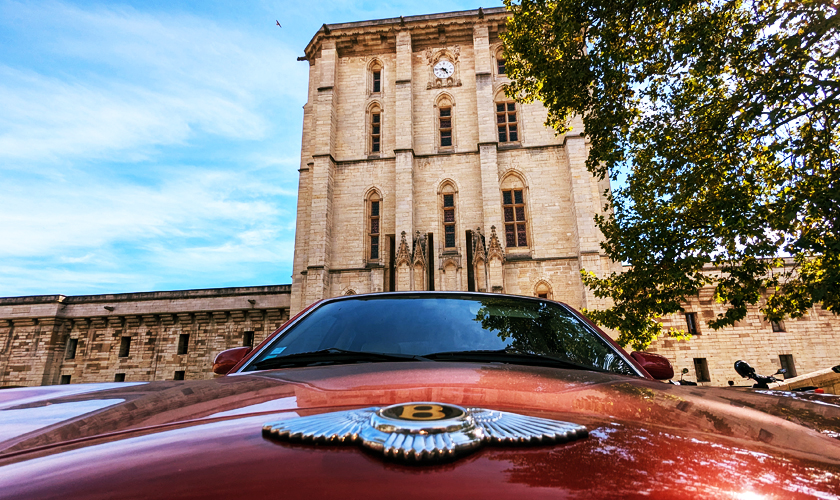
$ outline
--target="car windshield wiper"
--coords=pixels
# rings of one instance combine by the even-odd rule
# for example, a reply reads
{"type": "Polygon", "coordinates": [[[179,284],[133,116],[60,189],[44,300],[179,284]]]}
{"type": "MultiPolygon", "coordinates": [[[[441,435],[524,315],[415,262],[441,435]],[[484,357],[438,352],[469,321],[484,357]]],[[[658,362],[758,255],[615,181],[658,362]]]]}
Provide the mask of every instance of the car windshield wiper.
{"type": "Polygon", "coordinates": [[[580,364],[564,359],[552,356],[506,350],[482,350],[452,351],[426,354],[422,357],[435,361],[492,362],[502,363],[554,367],[604,372],[608,371],[598,367],[580,364]]]}
{"type": "Polygon", "coordinates": [[[429,361],[421,356],[404,354],[369,352],[345,350],[336,348],[329,348],[324,350],[291,354],[262,360],[252,365],[256,369],[268,369],[286,367],[295,367],[328,364],[348,364],[362,362],[416,361],[429,361]]]}

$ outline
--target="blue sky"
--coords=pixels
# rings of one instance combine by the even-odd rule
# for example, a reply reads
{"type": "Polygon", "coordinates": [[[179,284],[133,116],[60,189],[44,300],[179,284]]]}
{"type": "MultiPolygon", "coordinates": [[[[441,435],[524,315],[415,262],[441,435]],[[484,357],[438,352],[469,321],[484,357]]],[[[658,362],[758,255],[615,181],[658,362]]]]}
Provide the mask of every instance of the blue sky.
{"type": "Polygon", "coordinates": [[[291,283],[302,109],[306,99],[308,64],[295,59],[322,24],[500,6],[500,2],[447,1],[403,2],[281,2],[277,1],[15,2],[0,0],[0,296],[59,294],[69,295],[291,283]]]}

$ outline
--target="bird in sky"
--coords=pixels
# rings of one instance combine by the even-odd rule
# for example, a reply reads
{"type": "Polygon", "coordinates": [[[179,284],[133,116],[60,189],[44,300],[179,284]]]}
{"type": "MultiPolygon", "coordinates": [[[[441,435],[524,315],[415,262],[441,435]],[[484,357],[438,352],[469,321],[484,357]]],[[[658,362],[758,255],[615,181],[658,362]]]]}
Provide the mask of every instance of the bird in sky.
{"type": "Polygon", "coordinates": [[[282,27],[280,23],[279,24],[279,20],[276,20],[276,24],[278,27],[282,27]]]}

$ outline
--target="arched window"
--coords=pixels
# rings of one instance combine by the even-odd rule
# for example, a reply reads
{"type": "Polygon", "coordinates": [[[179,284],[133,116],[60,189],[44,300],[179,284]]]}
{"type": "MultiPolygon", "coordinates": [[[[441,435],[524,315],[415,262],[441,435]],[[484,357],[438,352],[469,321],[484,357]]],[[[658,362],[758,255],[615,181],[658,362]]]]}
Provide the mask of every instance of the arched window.
{"type": "Polygon", "coordinates": [[[503,49],[499,48],[496,52],[495,56],[496,64],[497,75],[501,76],[502,75],[506,75],[506,70],[505,68],[506,60],[503,49]]]}
{"type": "Polygon", "coordinates": [[[437,125],[439,140],[439,148],[444,149],[450,149],[454,147],[453,130],[453,111],[454,105],[452,100],[446,95],[442,95],[438,100],[436,104],[437,110],[437,125]]]}
{"type": "Polygon", "coordinates": [[[510,100],[497,100],[496,104],[496,117],[499,143],[514,143],[519,142],[519,132],[517,111],[516,107],[516,103],[510,100]]]}
{"type": "Polygon", "coordinates": [[[456,191],[453,185],[447,182],[441,190],[441,208],[443,217],[444,245],[444,249],[454,249],[456,246],[456,191]]]}
{"type": "Polygon", "coordinates": [[[369,260],[378,260],[380,256],[380,221],[381,199],[378,193],[374,192],[368,197],[368,225],[369,251],[369,260]]]}
{"type": "Polygon", "coordinates": [[[383,73],[381,64],[378,60],[374,60],[369,67],[370,78],[369,76],[370,88],[369,86],[370,92],[374,94],[382,92],[382,77],[383,73]]]}
{"type": "Polygon", "coordinates": [[[375,155],[379,154],[381,152],[382,142],[382,110],[378,103],[375,103],[369,107],[369,153],[375,155]]]}
{"type": "Polygon", "coordinates": [[[515,175],[509,175],[502,183],[503,216],[505,231],[506,248],[523,247],[528,247],[528,239],[526,210],[525,191],[524,183],[515,175]]]}
{"type": "Polygon", "coordinates": [[[552,300],[552,291],[550,285],[546,282],[541,280],[535,287],[534,295],[537,297],[552,300]]]}

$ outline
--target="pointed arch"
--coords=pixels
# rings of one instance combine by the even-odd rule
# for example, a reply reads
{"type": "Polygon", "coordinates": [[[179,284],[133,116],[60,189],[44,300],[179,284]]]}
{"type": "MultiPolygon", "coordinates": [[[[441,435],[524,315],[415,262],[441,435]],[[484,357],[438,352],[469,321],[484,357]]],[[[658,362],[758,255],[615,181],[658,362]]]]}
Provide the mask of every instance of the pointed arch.
{"type": "Polygon", "coordinates": [[[505,248],[529,248],[531,237],[528,225],[530,218],[528,200],[528,188],[524,178],[517,171],[510,171],[505,174],[500,183],[505,240],[505,248]]]}
{"type": "Polygon", "coordinates": [[[510,189],[512,188],[525,189],[528,184],[526,177],[522,172],[514,169],[508,169],[502,174],[500,183],[501,189],[510,189]]]}
{"type": "Polygon", "coordinates": [[[446,91],[442,91],[435,97],[434,104],[437,108],[442,105],[451,106],[455,106],[455,98],[450,92],[446,91]]]}
{"type": "Polygon", "coordinates": [[[442,240],[444,251],[453,251],[458,247],[457,242],[457,235],[459,199],[458,190],[454,182],[450,179],[445,179],[439,184],[438,191],[439,228],[444,236],[442,240]]]}
{"type": "Polygon", "coordinates": [[[364,197],[365,209],[365,219],[364,223],[365,231],[365,262],[377,263],[381,262],[381,238],[382,228],[381,226],[383,197],[380,190],[376,187],[372,187],[367,190],[364,197]]]}
{"type": "Polygon", "coordinates": [[[384,94],[384,70],[385,66],[379,58],[375,57],[369,61],[366,68],[368,95],[384,94]]]}
{"type": "Polygon", "coordinates": [[[384,120],[383,105],[379,100],[373,100],[367,105],[365,114],[366,132],[366,154],[376,156],[381,155],[382,151],[383,129],[384,120]]]}
{"type": "Polygon", "coordinates": [[[521,143],[521,134],[519,110],[519,105],[512,99],[506,95],[506,86],[501,86],[496,92],[494,99],[494,108],[496,117],[497,137],[499,144],[515,145],[521,143]]]}
{"type": "Polygon", "coordinates": [[[444,177],[438,181],[436,194],[440,195],[444,192],[452,192],[457,193],[460,191],[458,183],[454,179],[450,177],[444,177]]]}
{"type": "Polygon", "coordinates": [[[441,270],[441,283],[443,291],[459,291],[459,272],[460,266],[457,260],[453,258],[446,258],[441,264],[440,268],[441,270]]]}
{"type": "Polygon", "coordinates": [[[437,140],[436,143],[438,151],[452,151],[456,147],[455,124],[455,99],[449,92],[441,92],[435,99],[434,106],[436,133],[437,140]]]}
{"type": "Polygon", "coordinates": [[[494,74],[498,77],[506,77],[506,57],[504,53],[504,48],[503,44],[499,44],[491,49],[493,57],[494,63],[494,74]]]}
{"type": "Polygon", "coordinates": [[[540,279],[534,286],[533,293],[535,297],[543,298],[553,300],[553,292],[551,284],[545,279],[540,279]]]}

